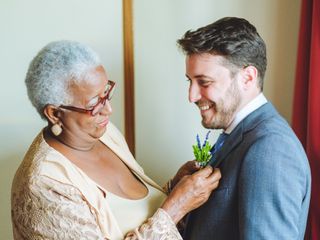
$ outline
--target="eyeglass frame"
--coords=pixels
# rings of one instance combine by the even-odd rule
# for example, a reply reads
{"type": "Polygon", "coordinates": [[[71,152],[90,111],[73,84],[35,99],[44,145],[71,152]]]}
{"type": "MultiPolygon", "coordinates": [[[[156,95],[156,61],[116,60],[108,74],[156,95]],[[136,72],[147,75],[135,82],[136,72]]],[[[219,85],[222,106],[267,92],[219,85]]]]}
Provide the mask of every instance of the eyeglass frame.
{"type": "Polygon", "coordinates": [[[110,80],[108,80],[108,86],[110,83],[111,87],[110,88],[104,97],[99,97],[97,104],[96,104],[90,109],[79,108],[77,107],[72,106],[60,105],[59,108],[67,109],[68,110],[77,112],[82,113],[86,113],[92,115],[90,116],[95,116],[101,111],[97,111],[97,113],[93,114],[93,112],[101,103],[104,107],[107,100],[109,101],[112,99],[113,93],[110,97],[110,94],[114,88],[116,84],[114,81],[110,80]]]}

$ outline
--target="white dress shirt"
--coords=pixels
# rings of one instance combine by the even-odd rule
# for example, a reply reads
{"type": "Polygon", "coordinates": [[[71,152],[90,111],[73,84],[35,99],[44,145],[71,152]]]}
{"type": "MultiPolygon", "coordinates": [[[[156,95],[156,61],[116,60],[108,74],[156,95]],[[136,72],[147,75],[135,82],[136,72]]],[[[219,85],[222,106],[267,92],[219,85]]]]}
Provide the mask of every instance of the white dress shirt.
{"type": "Polygon", "coordinates": [[[263,93],[260,93],[259,95],[252,100],[239,111],[236,115],[234,119],[228,127],[223,133],[230,134],[242,120],[251,113],[263,105],[268,102],[263,93]]]}

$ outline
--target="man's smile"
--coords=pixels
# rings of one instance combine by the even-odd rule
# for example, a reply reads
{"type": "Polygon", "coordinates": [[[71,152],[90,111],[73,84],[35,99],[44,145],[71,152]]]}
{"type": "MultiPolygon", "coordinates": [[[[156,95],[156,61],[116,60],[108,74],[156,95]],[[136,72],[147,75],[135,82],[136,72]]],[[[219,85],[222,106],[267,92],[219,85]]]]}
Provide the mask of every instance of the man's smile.
{"type": "Polygon", "coordinates": [[[200,103],[202,102],[197,102],[196,104],[201,111],[204,111],[209,109],[213,107],[214,105],[214,103],[206,102],[200,103]]]}

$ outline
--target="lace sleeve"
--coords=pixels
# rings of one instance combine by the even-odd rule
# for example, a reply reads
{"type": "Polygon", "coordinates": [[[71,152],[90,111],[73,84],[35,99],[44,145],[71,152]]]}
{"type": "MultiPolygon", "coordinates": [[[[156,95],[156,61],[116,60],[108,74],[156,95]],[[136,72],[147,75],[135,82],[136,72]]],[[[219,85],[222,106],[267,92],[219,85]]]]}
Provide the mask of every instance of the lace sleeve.
{"type": "Polygon", "coordinates": [[[182,238],[179,233],[174,223],[171,218],[163,209],[159,208],[154,215],[150,218],[143,224],[137,228],[133,231],[130,232],[126,235],[125,240],[182,240],[182,238]]]}
{"type": "Polygon", "coordinates": [[[78,189],[68,185],[61,184],[49,178],[43,177],[38,177],[33,181],[31,186],[28,186],[19,191],[14,193],[12,197],[12,219],[15,239],[23,239],[27,240],[36,239],[83,239],[85,235],[85,239],[104,239],[97,222],[96,216],[82,197],[78,189]]]}

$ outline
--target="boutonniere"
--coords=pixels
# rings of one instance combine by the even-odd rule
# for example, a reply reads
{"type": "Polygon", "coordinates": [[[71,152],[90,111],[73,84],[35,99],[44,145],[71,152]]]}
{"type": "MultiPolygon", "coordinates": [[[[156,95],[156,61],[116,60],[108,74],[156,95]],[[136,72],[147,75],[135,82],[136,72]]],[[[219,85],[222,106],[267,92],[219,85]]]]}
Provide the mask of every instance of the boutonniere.
{"type": "Polygon", "coordinates": [[[200,134],[197,134],[196,139],[196,144],[192,146],[193,148],[193,152],[196,160],[200,165],[202,167],[206,166],[210,160],[211,158],[211,153],[210,151],[212,147],[208,140],[210,132],[209,130],[204,141],[202,145],[201,143],[199,135],[200,134]]]}

